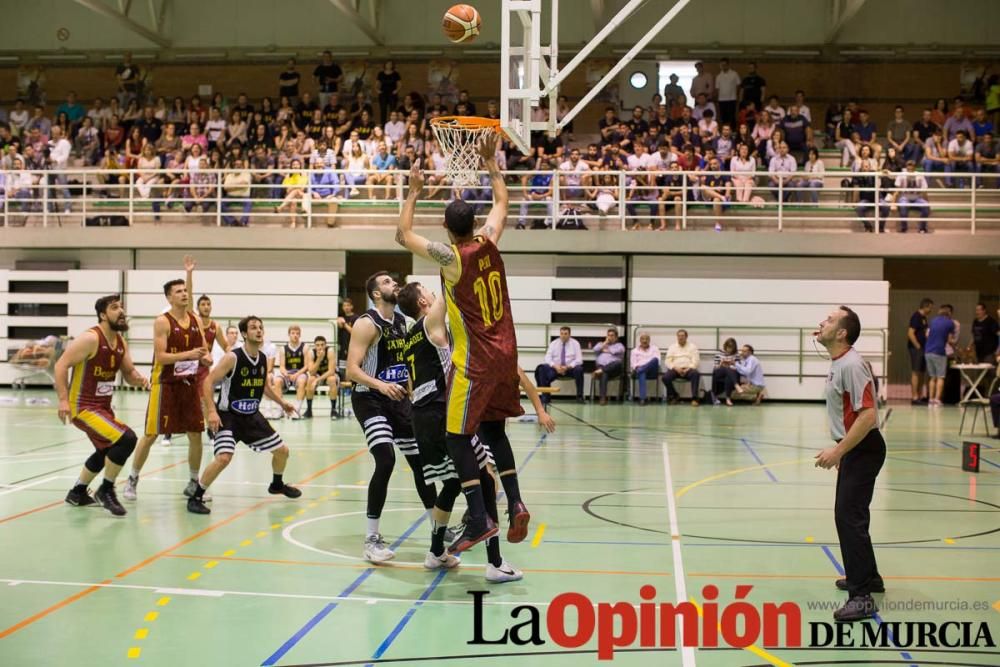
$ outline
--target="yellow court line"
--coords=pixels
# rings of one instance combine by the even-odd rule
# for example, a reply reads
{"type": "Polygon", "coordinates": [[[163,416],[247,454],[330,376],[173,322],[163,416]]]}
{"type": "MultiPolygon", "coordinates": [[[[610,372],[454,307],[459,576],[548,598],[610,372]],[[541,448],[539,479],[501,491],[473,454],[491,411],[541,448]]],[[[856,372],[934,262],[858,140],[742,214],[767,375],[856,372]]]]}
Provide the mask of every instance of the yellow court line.
{"type": "Polygon", "coordinates": [[[156,620],[158,617],[158,612],[152,611],[154,612],[148,612],[144,618],[144,621],[148,622],[152,622],[156,620]]]}
{"type": "Polygon", "coordinates": [[[280,523],[274,523],[276,524],[271,524],[270,527],[271,530],[275,530],[280,528],[282,527],[280,523]]]}
{"type": "Polygon", "coordinates": [[[141,653],[141,648],[137,647],[132,647],[128,649],[127,658],[134,659],[139,658],[141,653]]]}
{"type": "Polygon", "coordinates": [[[241,547],[246,547],[251,545],[252,544],[252,540],[248,539],[243,541],[240,544],[241,547]]]}
{"type": "Polygon", "coordinates": [[[541,542],[546,529],[547,524],[541,523],[538,528],[534,537],[531,544],[532,548],[537,548],[541,542]]]}
{"type": "Polygon", "coordinates": [[[225,557],[233,556],[236,552],[235,550],[228,550],[221,554],[225,557]]]}
{"type": "Polygon", "coordinates": [[[192,581],[196,580],[201,577],[201,572],[199,571],[195,571],[188,575],[187,579],[192,581]]]}
{"type": "Polygon", "coordinates": [[[141,628],[136,631],[134,638],[140,640],[146,639],[149,632],[148,628],[141,628]]]}
{"type": "Polygon", "coordinates": [[[207,562],[206,562],[204,566],[206,569],[210,569],[215,567],[219,564],[217,560],[212,560],[207,562]]]}
{"type": "Polygon", "coordinates": [[[171,597],[162,597],[157,601],[156,605],[159,606],[166,606],[171,601],[171,597]]]}
{"type": "MultiPolygon", "coordinates": [[[[768,662],[776,667],[793,667],[793,665],[784,661],[779,658],[768,653],[754,644],[742,649],[745,650],[768,662]]],[[[704,614],[701,606],[693,597],[689,600],[695,607],[700,618],[703,618],[704,614]]],[[[721,632],[721,623],[716,625],[721,632]]]]}

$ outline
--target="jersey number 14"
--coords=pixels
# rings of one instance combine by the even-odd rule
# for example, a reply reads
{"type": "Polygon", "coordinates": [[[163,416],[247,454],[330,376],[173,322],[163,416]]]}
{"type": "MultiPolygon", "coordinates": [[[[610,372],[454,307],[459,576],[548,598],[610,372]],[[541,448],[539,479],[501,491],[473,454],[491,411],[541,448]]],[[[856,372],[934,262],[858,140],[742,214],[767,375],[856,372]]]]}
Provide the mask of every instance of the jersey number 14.
{"type": "Polygon", "coordinates": [[[488,328],[501,319],[504,314],[502,278],[500,272],[492,271],[485,279],[481,276],[477,277],[473,284],[473,288],[479,300],[484,324],[488,328]]]}

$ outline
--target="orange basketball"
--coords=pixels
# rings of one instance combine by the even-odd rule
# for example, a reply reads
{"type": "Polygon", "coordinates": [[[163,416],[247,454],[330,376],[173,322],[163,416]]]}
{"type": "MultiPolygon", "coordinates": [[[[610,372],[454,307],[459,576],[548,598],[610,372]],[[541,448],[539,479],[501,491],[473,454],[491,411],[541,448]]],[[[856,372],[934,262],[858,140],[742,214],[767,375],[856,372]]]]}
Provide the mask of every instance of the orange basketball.
{"type": "Polygon", "coordinates": [[[476,35],[480,34],[481,20],[479,13],[474,7],[466,4],[453,5],[445,14],[442,23],[443,31],[450,41],[457,43],[471,41],[476,35]]]}

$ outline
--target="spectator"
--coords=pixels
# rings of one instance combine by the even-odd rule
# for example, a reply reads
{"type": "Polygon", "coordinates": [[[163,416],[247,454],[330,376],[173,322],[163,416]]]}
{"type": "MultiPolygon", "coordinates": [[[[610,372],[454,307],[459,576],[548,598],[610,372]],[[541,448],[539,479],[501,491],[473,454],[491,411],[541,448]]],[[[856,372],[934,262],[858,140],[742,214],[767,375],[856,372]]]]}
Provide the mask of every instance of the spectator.
{"type": "Polygon", "coordinates": [[[227,172],[223,179],[223,190],[224,196],[222,222],[223,226],[248,226],[250,213],[252,209],[251,189],[252,177],[248,170],[249,164],[246,159],[234,160],[230,167],[233,171],[227,172]],[[242,216],[238,219],[234,216],[224,214],[234,209],[242,209],[242,216]]]}
{"type": "Polygon", "coordinates": [[[71,210],[70,192],[66,185],[68,181],[68,176],[65,171],[67,169],[72,150],[72,145],[60,127],[56,126],[52,128],[52,135],[48,145],[49,153],[49,163],[52,169],[58,172],[54,176],[54,183],[61,186],[56,192],[61,201],[52,201],[53,210],[57,210],[60,202],[64,213],[68,214],[71,210]]]}
{"type": "Polygon", "coordinates": [[[245,123],[249,123],[253,116],[254,112],[254,107],[249,103],[247,95],[241,92],[238,96],[236,105],[229,109],[222,107],[219,109],[224,112],[224,116],[232,116],[233,113],[239,113],[241,120],[245,123]]]}
{"type": "Polygon", "coordinates": [[[561,187],[562,187],[561,199],[571,205],[579,205],[584,196],[584,188],[588,186],[590,179],[588,173],[590,169],[589,165],[580,158],[580,150],[574,147],[570,152],[570,158],[559,165],[561,187]]]}
{"type": "Polygon", "coordinates": [[[873,156],[878,159],[881,153],[881,146],[878,141],[877,125],[871,120],[867,111],[862,109],[859,113],[859,121],[853,126],[853,130],[858,133],[862,142],[871,146],[873,156]]]}
{"type": "Polygon", "coordinates": [[[701,118],[698,123],[698,131],[703,145],[708,143],[714,141],[719,133],[719,127],[718,123],[714,118],[715,112],[710,108],[704,110],[701,118]]]}
{"type": "Polygon", "coordinates": [[[915,172],[916,163],[911,160],[906,163],[906,173],[896,177],[895,186],[899,192],[897,202],[900,220],[899,229],[900,233],[906,233],[908,229],[908,216],[911,208],[916,208],[921,216],[919,228],[919,233],[928,233],[927,222],[929,214],[929,204],[926,196],[928,185],[924,175],[915,172]]]}
{"type": "Polygon", "coordinates": [[[698,348],[688,340],[688,332],[682,329],[677,332],[677,342],[671,345],[666,352],[663,382],[666,388],[668,402],[675,403],[679,400],[679,396],[673,386],[673,381],[679,379],[690,380],[692,397],[691,404],[696,407],[700,404],[700,374],[698,370],[700,359],[698,348]]]}
{"type": "Polygon", "coordinates": [[[398,106],[398,96],[401,79],[400,75],[396,70],[393,60],[387,60],[384,65],[383,70],[378,73],[377,78],[379,90],[380,122],[384,124],[388,121],[388,111],[394,109],[398,106]]]}
{"type": "Polygon", "coordinates": [[[927,371],[929,378],[929,406],[938,406],[942,404],[941,398],[943,393],[944,381],[947,369],[947,345],[954,342],[955,330],[955,325],[948,313],[947,305],[942,305],[939,309],[939,314],[931,321],[928,331],[926,342],[925,355],[927,371]]]}
{"type": "Polygon", "coordinates": [[[972,123],[974,134],[974,138],[977,142],[983,135],[994,132],[994,124],[987,118],[985,109],[980,108],[976,110],[974,119],[972,123]]]}
{"type": "MultiPolygon", "coordinates": [[[[960,173],[964,175],[973,171],[974,148],[965,131],[960,129],[954,138],[948,142],[948,161],[945,167],[945,172],[951,174],[960,173]]],[[[953,188],[964,188],[970,186],[970,181],[965,178],[954,179],[950,176],[946,178],[947,186],[953,188]]]]}
{"type": "Polygon", "coordinates": [[[669,75],[669,82],[664,88],[663,97],[663,101],[671,115],[673,115],[673,111],[686,106],[686,97],[682,89],[678,84],[679,77],[673,73],[669,75]]]}
{"type": "Polygon", "coordinates": [[[943,132],[940,127],[935,127],[931,136],[924,142],[924,153],[923,170],[928,173],[935,172],[946,172],[949,165],[948,148],[943,139],[943,132]]]}
{"type": "Polygon", "coordinates": [[[764,107],[763,112],[769,115],[772,123],[777,124],[781,122],[787,113],[784,108],[780,106],[779,100],[777,96],[773,95],[769,98],[767,106],[764,107]]]}
{"type": "Polygon", "coordinates": [[[289,219],[291,228],[295,228],[297,224],[298,203],[304,200],[308,178],[302,171],[302,161],[296,158],[291,160],[290,167],[291,173],[286,174],[281,183],[284,195],[282,202],[279,206],[275,207],[274,214],[279,214],[285,210],[289,210],[290,215],[289,219]]]}
{"type": "Polygon", "coordinates": [[[910,358],[911,372],[911,404],[917,405],[921,403],[926,379],[926,366],[925,351],[928,327],[928,317],[934,304],[930,298],[923,298],[920,303],[918,308],[911,316],[907,332],[907,347],[910,358]]]}
{"type": "Polygon", "coordinates": [[[399,112],[394,110],[389,112],[389,119],[384,126],[384,131],[386,135],[391,141],[392,145],[398,145],[403,139],[406,133],[406,125],[399,117],[399,112]]]}
{"type": "Polygon", "coordinates": [[[715,88],[716,98],[719,104],[719,116],[722,123],[735,123],[739,92],[742,81],[740,77],[734,70],[730,69],[730,64],[728,58],[723,58],[720,62],[720,71],[715,78],[715,88]]]}
{"type": "Polygon", "coordinates": [[[800,89],[795,91],[794,98],[794,103],[798,108],[801,115],[812,125],[813,122],[810,107],[806,104],[804,91],[800,89]]]}
{"type": "Polygon", "coordinates": [[[617,130],[619,122],[615,114],[614,108],[609,106],[605,110],[604,117],[598,123],[598,128],[601,135],[601,145],[612,143],[613,136],[617,130]]]}
{"type": "Polygon", "coordinates": [[[369,190],[371,198],[376,198],[376,188],[380,187],[384,193],[385,199],[393,198],[394,194],[391,188],[393,184],[393,177],[390,171],[397,168],[397,162],[395,157],[389,153],[385,141],[379,141],[377,145],[377,153],[371,160],[371,165],[376,171],[369,176],[368,180],[369,190]]]}
{"type": "Polygon", "coordinates": [[[125,105],[130,101],[136,98],[139,81],[139,70],[132,62],[132,53],[127,51],[124,55],[122,64],[118,65],[115,72],[117,83],[119,104],[125,105]]]}
{"type": "Polygon", "coordinates": [[[788,144],[790,153],[798,164],[805,161],[808,149],[814,145],[812,128],[808,119],[802,115],[797,104],[792,104],[789,108],[788,114],[783,118],[780,124],[785,140],[788,144]]]}
{"type": "Polygon", "coordinates": [[[333,60],[331,52],[327,50],[322,53],[322,59],[320,64],[313,70],[313,76],[318,86],[319,93],[318,94],[319,102],[322,107],[327,106],[331,95],[337,93],[343,73],[341,69],[333,60]]]}
{"type": "Polygon", "coordinates": [[[295,58],[289,58],[286,63],[286,68],[279,75],[279,89],[278,91],[279,99],[286,96],[293,107],[298,101],[299,95],[300,75],[297,69],[297,63],[295,58]]]}
{"type": "Polygon", "coordinates": [[[951,114],[943,124],[944,136],[949,143],[958,137],[959,132],[964,132],[967,138],[974,136],[974,129],[972,124],[965,114],[963,106],[956,106],[951,114]]]}
{"type": "Polygon", "coordinates": [[[751,136],[755,144],[755,152],[764,159],[766,156],[766,146],[772,135],[776,127],[769,114],[765,110],[759,114],[751,136]]]}
{"type": "MultiPolygon", "coordinates": [[[[575,380],[577,402],[583,402],[583,392],[584,376],[582,350],[577,340],[571,337],[571,327],[561,327],[559,337],[551,342],[547,350],[544,363],[539,365],[536,369],[535,374],[536,386],[541,387],[550,387],[555,378],[571,377],[575,380]]],[[[547,404],[550,399],[549,394],[542,394],[542,402],[547,404]]]]}
{"type": "Polygon", "coordinates": [[[41,106],[36,106],[33,111],[33,115],[29,120],[25,127],[28,132],[37,129],[41,135],[47,138],[51,132],[52,122],[44,114],[44,108],[41,106]]]}
{"type": "MultiPolygon", "coordinates": [[[[981,139],[977,145],[975,155],[976,160],[975,165],[976,172],[980,174],[998,174],[998,164],[997,147],[992,133],[987,132],[981,139]]],[[[978,187],[990,187],[995,188],[1000,187],[1000,182],[996,178],[988,179],[979,180],[978,187]]]]}
{"type": "Polygon", "coordinates": [[[162,157],[166,155],[182,149],[182,141],[180,137],[176,135],[176,127],[174,123],[168,123],[164,126],[164,130],[160,137],[156,140],[154,146],[156,153],[162,157]]]}
{"type": "Polygon", "coordinates": [[[20,137],[25,130],[29,120],[30,115],[22,99],[16,99],[14,108],[9,115],[9,122],[12,133],[15,137],[20,137]]]}
{"type": "Polygon", "coordinates": [[[660,357],[660,352],[657,346],[651,344],[649,333],[642,333],[639,337],[639,345],[631,350],[630,361],[631,373],[638,383],[639,399],[640,405],[647,405],[647,377],[651,377],[655,380],[659,377],[660,357]]]}
{"type": "Polygon", "coordinates": [[[161,125],[167,122],[167,117],[169,110],[166,105],[166,101],[164,97],[160,96],[156,100],[154,111],[154,117],[160,121],[161,125]]]}
{"type": "Polygon", "coordinates": [[[956,358],[956,347],[960,337],[961,323],[954,315],[954,307],[948,303],[941,306],[946,312],[947,316],[951,319],[954,326],[954,330],[952,335],[948,340],[946,344],[946,355],[950,361],[956,358]]]}
{"type": "Polygon", "coordinates": [[[897,105],[894,110],[894,119],[888,123],[886,130],[886,136],[888,143],[888,147],[892,147],[902,154],[910,140],[913,127],[904,117],[904,109],[901,105],[897,105]]]}
{"type": "Polygon", "coordinates": [[[190,123],[188,134],[182,137],[182,148],[186,151],[190,151],[195,143],[201,147],[202,152],[208,151],[208,138],[201,130],[199,123],[190,123]]]}
{"type": "MultiPolygon", "coordinates": [[[[347,173],[344,176],[345,185],[348,189],[348,196],[356,197],[361,194],[356,186],[365,185],[368,181],[367,173],[371,168],[371,164],[369,158],[364,152],[360,141],[354,141],[351,146],[351,153],[345,156],[345,163],[344,167],[347,173]]],[[[368,198],[371,199],[371,188],[368,189],[369,194],[368,198]]]]}
{"type": "Polygon", "coordinates": [[[154,220],[159,221],[160,205],[159,193],[155,190],[162,180],[159,173],[161,166],[161,160],[156,154],[152,144],[147,143],[143,146],[141,155],[138,160],[136,167],[138,171],[135,177],[135,188],[141,198],[145,200],[151,200],[151,206],[154,213],[154,220]]]}
{"type": "Polygon", "coordinates": [[[543,220],[533,219],[531,225],[532,229],[542,229],[550,227],[554,224],[553,211],[553,175],[551,171],[543,171],[547,166],[542,158],[536,158],[535,171],[530,177],[526,174],[521,177],[522,190],[525,195],[519,206],[519,216],[516,229],[525,229],[527,217],[531,203],[540,203],[545,206],[546,214],[543,220]]]}
{"type": "Polygon", "coordinates": [[[232,112],[230,122],[226,125],[224,139],[224,145],[227,152],[237,146],[241,147],[246,145],[248,140],[247,136],[248,126],[247,122],[239,111],[235,109],[232,112]]]}
{"type": "Polygon", "coordinates": [[[677,161],[669,162],[668,174],[662,174],[657,177],[657,184],[660,189],[658,197],[660,222],[659,231],[666,231],[667,225],[666,207],[672,202],[676,232],[681,230],[682,211],[684,204],[684,175],[680,173],[681,167],[677,161]]]}
{"type": "Polygon", "coordinates": [[[120,185],[124,177],[118,172],[124,169],[124,161],[120,156],[117,148],[113,147],[106,148],[104,156],[99,165],[100,170],[97,176],[102,196],[114,198],[120,198],[121,193],[121,189],[115,186],[120,185]],[[109,185],[113,187],[106,187],[109,185]]]}
{"type": "Polygon", "coordinates": [[[909,139],[903,147],[902,155],[903,161],[913,161],[918,164],[922,164],[924,157],[924,142],[920,137],[919,130],[913,129],[909,139]]]}
{"type": "Polygon", "coordinates": [[[732,199],[732,184],[730,176],[722,170],[722,166],[717,157],[712,157],[708,164],[708,174],[702,177],[700,190],[702,200],[712,205],[713,214],[715,218],[714,230],[720,233],[723,229],[721,218],[732,199]]]}
{"type": "Polygon", "coordinates": [[[693,78],[690,90],[691,98],[696,100],[699,95],[704,95],[706,100],[713,97],[715,90],[715,79],[711,74],[705,71],[703,62],[695,62],[696,76],[693,78]]]}
{"type": "Polygon", "coordinates": [[[763,100],[766,93],[766,80],[758,74],[755,61],[748,64],[749,70],[747,74],[742,80],[740,84],[741,94],[742,99],[741,106],[745,107],[749,104],[753,104],[757,110],[763,108],[763,100]]]}
{"type": "Polygon", "coordinates": [[[599,402],[602,406],[607,404],[607,386],[610,379],[621,377],[624,369],[625,346],[618,340],[618,333],[616,329],[612,328],[607,331],[605,340],[595,345],[593,350],[596,355],[596,365],[593,375],[599,384],[599,402]]]}
{"type": "Polygon", "coordinates": [[[997,350],[1000,345],[1000,327],[997,320],[991,316],[984,303],[978,302],[975,308],[975,318],[972,324],[972,346],[978,363],[996,363],[997,350]]]}
{"type": "Polygon", "coordinates": [[[795,177],[797,166],[795,159],[788,154],[788,144],[783,141],[778,145],[778,154],[770,160],[768,170],[770,175],[769,182],[774,191],[775,198],[785,202],[790,201],[795,190],[799,185],[799,179],[795,177]]]}
{"type": "Polygon", "coordinates": [[[86,116],[83,120],[80,128],[73,142],[73,151],[83,162],[84,166],[92,166],[97,163],[100,146],[100,133],[94,125],[91,117],[86,116]]]}
{"type": "Polygon", "coordinates": [[[298,129],[305,128],[313,117],[314,113],[317,109],[322,110],[316,101],[313,100],[309,92],[303,92],[297,105],[295,105],[295,124],[298,129]]]}
{"type": "Polygon", "coordinates": [[[214,199],[216,194],[217,175],[209,171],[209,159],[203,156],[198,159],[198,168],[190,172],[189,200],[184,203],[185,210],[189,213],[196,207],[205,213],[212,211],[215,205],[214,199]]]}
{"type": "Polygon", "coordinates": [[[757,391],[753,404],[760,405],[765,395],[765,383],[764,376],[760,362],[755,356],[753,347],[746,344],[740,349],[740,359],[735,362],[734,367],[739,374],[741,381],[735,385],[736,392],[741,394],[746,391],[744,384],[757,391]]]}
{"type": "Polygon", "coordinates": [[[808,175],[801,180],[802,186],[808,188],[808,192],[803,192],[803,201],[807,193],[812,204],[819,205],[819,190],[823,188],[824,182],[825,166],[823,162],[819,157],[818,151],[814,146],[809,148],[807,159],[803,167],[803,172],[808,175]]]}
{"type": "Polygon", "coordinates": [[[77,126],[86,114],[86,110],[82,105],[78,103],[75,91],[69,91],[65,102],[60,105],[56,110],[56,114],[65,113],[72,127],[77,126]]]}
{"type": "Polygon", "coordinates": [[[737,344],[734,338],[729,338],[724,341],[722,349],[716,352],[712,377],[712,401],[714,405],[718,405],[724,400],[727,406],[732,406],[731,395],[735,388],[739,383],[739,375],[734,366],[739,357],[737,344]]]}
{"type": "Polygon", "coordinates": [[[853,149],[853,137],[854,133],[853,112],[849,109],[845,109],[841,120],[836,126],[834,133],[835,146],[842,151],[841,167],[850,166],[856,156],[853,149]]]}
{"type": "Polygon", "coordinates": [[[943,98],[936,99],[935,105],[931,113],[931,119],[935,124],[943,129],[945,124],[949,117],[947,101],[943,98]]]}
{"type": "Polygon", "coordinates": [[[875,217],[878,222],[880,232],[884,232],[885,222],[889,214],[890,207],[881,202],[876,207],[876,180],[879,169],[878,162],[872,152],[871,144],[862,144],[858,156],[852,168],[857,175],[852,179],[854,185],[858,190],[858,205],[856,209],[857,216],[862,220],[866,232],[875,232],[874,224],[869,218],[870,211],[875,210],[875,217]]]}
{"type": "Polygon", "coordinates": [[[700,93],[696,98],[694,107],[691,111],[691,117],[695,122],[695,124],[702,119],[707,111],[712,111],[714,117],[717,111],[715,104],[711,99],[700,93]]]}
{"type": "MultiPolygon", "coordinates": [[[[171,107],[167,114],[166,121],[174,124],[179,129],[187,127],[187,110],[185,107],[183,98],[177,95],[174,99],[171,107]]],[[[110,109],[109,111],[109,120],[110,118],[110,109]]]]}
{"type": "Polygon", "coordinates": [[[162,122],[155,117],[155,112],[152,106],[148,106],[144,108],[142,117],[136,122],[135,126],[138,127],[143,138],[148,142],[154,144],[160,137],[162,133],[162,122]]]}
{"type": "Polygon", "coordinates": [[[939,129],[941,127],[932,120],[932,110],[928,108],[923,110],[921,120],[913,124],[913,129],[918,132],[921,142],[925,141],[933,134],[935,129],[939,129]]]}
{"type": "Polygon", "coordinates": [[[751,201],[757,165],[755,158],[750,155],[750,148],[746,143],[741,143],[738,148],[738,154],[731,159],[730,169],[733,174],[734,200],[743,204],[751,201]]]}

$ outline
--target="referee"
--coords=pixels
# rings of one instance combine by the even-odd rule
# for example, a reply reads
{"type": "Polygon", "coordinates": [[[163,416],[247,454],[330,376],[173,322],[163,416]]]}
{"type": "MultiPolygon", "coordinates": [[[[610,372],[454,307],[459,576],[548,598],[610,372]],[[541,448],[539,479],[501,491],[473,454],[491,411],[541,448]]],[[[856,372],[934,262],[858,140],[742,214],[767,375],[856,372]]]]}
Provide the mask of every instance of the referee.
{"type": "Polygon", "coordinates": [[[861,327],[858,315],[845,305],[832,311],[816,333],[816,338],[829,352],[832,362],[825,389],[825,396],[832,437],[838,444],[821,451],[816,457],[816,466],[826,469],[838,467],[835,507],[835,520],[846,577],[835,582],[838,589],[848,591],[848,601],[833,614],[836,622],[850,622],[873,617],[878,610],[871,594],[884,592],[884,583],[878,570],[869,531],[870,519],[869,509],[877,476],[885,461],[886,445],[880,432],[873,377],[871,371],[853,345],[860,335],[861,327]]]}

